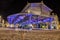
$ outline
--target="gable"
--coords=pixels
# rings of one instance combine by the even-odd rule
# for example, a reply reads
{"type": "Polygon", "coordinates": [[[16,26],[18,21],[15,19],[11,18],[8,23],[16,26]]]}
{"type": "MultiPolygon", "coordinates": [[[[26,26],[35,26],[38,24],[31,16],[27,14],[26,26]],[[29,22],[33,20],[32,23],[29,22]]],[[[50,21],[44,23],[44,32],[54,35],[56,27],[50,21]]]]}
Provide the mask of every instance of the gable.
{"type": "Polygon", "coordinates": [[[30,13],[28,12],[38,15],[44,14],[49,15],[50,11],[51,12],[53,11],[49,8],[43,3],[28,3],[26,7],[20,12],[24,12],[22,13],[26,12],[24,13],[30,13]]]}

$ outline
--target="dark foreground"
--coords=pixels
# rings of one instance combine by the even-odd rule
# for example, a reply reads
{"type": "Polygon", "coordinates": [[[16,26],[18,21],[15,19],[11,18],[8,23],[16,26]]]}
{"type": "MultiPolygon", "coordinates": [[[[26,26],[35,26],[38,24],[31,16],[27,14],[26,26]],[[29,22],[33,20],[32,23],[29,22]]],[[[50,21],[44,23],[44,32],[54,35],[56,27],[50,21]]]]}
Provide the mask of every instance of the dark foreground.
{"type": "Polygon", "coordinates": [[[60,40],[60,30],[30,30],[32,31],[24,30],[26,31],[22,30],[4,30],[3,27],[0,31],[0,40],[60,40]]]}

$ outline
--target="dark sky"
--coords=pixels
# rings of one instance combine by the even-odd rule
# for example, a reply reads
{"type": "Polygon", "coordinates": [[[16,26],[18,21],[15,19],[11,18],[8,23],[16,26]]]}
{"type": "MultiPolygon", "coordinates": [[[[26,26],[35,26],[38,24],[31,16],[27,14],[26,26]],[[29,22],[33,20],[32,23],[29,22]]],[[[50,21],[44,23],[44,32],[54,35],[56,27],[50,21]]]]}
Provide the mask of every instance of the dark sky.
{"type": "MultiPolygon", "coordinates": [[[[0,14],[2,15],[5,20],[6,20],[8,15],[10,15],[18,13],[26,6],[27,2],[27,0],[0,0],[0,14]]],[[[57,2],[60,0],[43,0],[44,4],[45,4],[53,10],[53,12],[55,12],[58,16],[60,20],[60,13],[59,15],[60,11],[60,5],[59,7],[60,3],[60,2],[57,2]]],[[[39,0],[35,0],[31,1],[33,0],[28,0],[29,4],[31,2],[41,2],[41,0],[37,1],[39,0]]]]}

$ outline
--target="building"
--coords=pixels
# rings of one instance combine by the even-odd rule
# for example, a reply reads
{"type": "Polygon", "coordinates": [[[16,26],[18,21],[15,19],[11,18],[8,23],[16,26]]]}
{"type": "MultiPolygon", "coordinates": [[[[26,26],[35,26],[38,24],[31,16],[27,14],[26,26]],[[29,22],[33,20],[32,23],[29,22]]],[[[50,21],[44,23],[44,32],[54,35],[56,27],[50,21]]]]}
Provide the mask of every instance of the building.
{"type": "Polygon", "coordinates": [[[5,25],[4,26],[5,21],[2,17],[1,15],[0,17],[0,27],[4,27],[5,25]]]}
{"type": "MultiPolygon", "coordinates": [[[[11,15],[10,15],[7,17],[9,24],[15,24],[13,25],[19,24],[18,27],[23,28],[29,28],[27,29],[31,28],[35,28],[48,29],[58,29],[57,25],[59,24],[58,21],[58,19],[56,21],[56,18],[58,18],[56,15],[50,15],[50,14],[53,10],[47,7],[43,2],[42,0],[40,3],[28,3],[24,9],[19,13],[11,15]]],[[[53,14],[53,13],[52,12],[52,14],[53,14]]]]}

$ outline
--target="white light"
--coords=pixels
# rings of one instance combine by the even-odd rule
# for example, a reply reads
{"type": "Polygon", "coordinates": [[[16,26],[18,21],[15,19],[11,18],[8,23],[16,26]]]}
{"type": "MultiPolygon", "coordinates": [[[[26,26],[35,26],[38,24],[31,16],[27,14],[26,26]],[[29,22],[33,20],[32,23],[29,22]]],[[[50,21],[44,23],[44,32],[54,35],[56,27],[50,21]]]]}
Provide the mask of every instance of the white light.
{"type": "Polygon", "coordinates": [[[28,13],[30,13],[30,10],[28,10],[28,13]]]}
{"type": "Polygon", "coordinates": [[[33,25],[31,24],[27,25],[33,28],[33,25]]]}
{"type": "Polygon", "coordinates": [[[55,27],[52,26],[51,28],[53,29],[55,27]]]}
{"type": "Polygon", "coordinates": [[[13,23],[12,25],[11,23],[10,27],[14,27],[13,23]]]}

